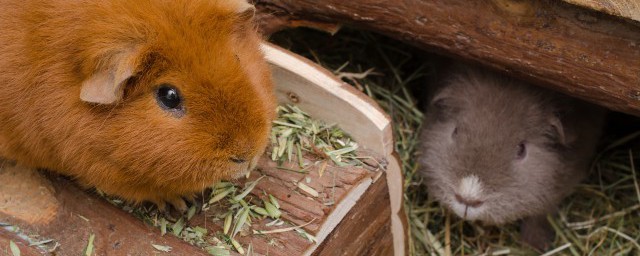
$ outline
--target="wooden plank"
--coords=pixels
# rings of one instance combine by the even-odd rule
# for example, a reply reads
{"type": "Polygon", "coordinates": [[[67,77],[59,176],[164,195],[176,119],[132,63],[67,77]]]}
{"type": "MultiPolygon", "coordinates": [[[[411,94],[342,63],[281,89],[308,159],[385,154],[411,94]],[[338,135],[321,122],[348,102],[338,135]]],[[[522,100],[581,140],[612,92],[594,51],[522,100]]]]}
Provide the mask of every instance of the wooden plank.
{"type": "Polygon", "coordinates": [[[392,237],[388,234],[391,232],[390,207],[381,207],[381,205],[390,204],[387,185],[385,182],[376,182],[369,189],[365,197],[361,198],[362,203],[357,206],[357,210],[351,211],[344,219],[342,224],[336,229],[331,234],[328,238],[317,250],[313,255],[325,255],[329,256],[338,255],[392,255],[393,242],[392,237]]]}
{"type": "Polygon", "coordinates": [[[0,224],[0,255],[13,255],[10,246],[10,242],[14,242],[19,249],[20,255],[25,256],[31,256],[42,255],[46,253],[46,251],[34,246],[29,246],[30,242],[25,239],[14,232],[7,230],[10,227],[2,227],[0,224]]]}
{"type": "Polygon", "coordinates": [[[152,244],[167,245],[172,246],[172,255],[207,255],[202,251],[171,236],[160,237],[159,230],[147,226],[127,213],[115,207],[99,197],[85,193],[67,180],[57,177],[52,177],[52,181],[42,176],[36,171],[31,169],[8,165],[0,168],[0,179],[4,183],[0,188],[0,221],[18,227],[26,234],[38,234],[41,238],[53,239],[61,245],[55,252],[59,255],[80,255],[86,247],[91,234],[95,234],[94,251],[97,255],[146,255],[152,252],[162,253],[153,249],[152,244]],[[30,194],[35,191],[38,195],[30,194]]]}
{"type": "Polygon", "coordinates": [[[606,13],[612,15],[637,21],[640,21],[640,1],[634,0],[563,0],[563,1],[576,5],[592,9],[597,11],[606,13]]]}
{"type": "Polygon", "coordinates": [[[431,1],[413,0],[369,0],[351,1],[329,0],[320,2],[311,0],[256,0],[257,7],[261,12],[277,16],[287,24],[299,20],[341,23],[379,32],[429,50],[480,62],[522,78],[612,109],[640,116],[640,29],[634,24],[561,2],[548,0],[483,0],[479,1],[457,0],[435,0],[431,1]]]}
{"type": "Polygon", "coordinates": [[[276,88],[276,92],[279,102],[296,105],[308,112],[315,118],[326,122],[339,124],[341,128],[350,133],[358,143],[382,156],[389,155],[393,150],[393,142],[390,119],[378,106],[375,102],[351,86],[339,80],[328,71],[305,58],[292,54],[281,48],[271,44],[263,44],[262,48],[271,67],[276,88]]]}
{"type": "MultiPolygon", "coordinates": [[[[46,177],[30,169],[13,166],[0,167],[0,179],[8,185],[0,187],[0,222],[15,225],[26,232],[53,239],[62,245],[56,252],[65,255],[79,254],[85,248],[90,235],[95,234],[95,250],[97,254],[136,254],[161,253],[153,249],[152,244],[172,246],[171,254],[184,255],[205,255],[204,251],[178,240],[173,235],[160,236],[159,231],[144,224],[132,216],[108,203],[103,199],[83,192],[67,180],[56,176],[46,177]]],[[[341,222],[347,213],[360,212],[370,210],[359,206],[354,208],[355,202],[379,202],[377,198],[368,195],[367,200],[359,200],[371,183],[374,172],[358,167],[337,167],[332,163],[328,163],[321,177],[317,168],[309,168],[309,174],[294,173],[279,169],[266,155],[260,161],[257,169],[250,178],[236,181],[239,185],[265,176],[252,192],[254,197],[263,197],[267,194],[271,194],[278,198],[283,214],[282,219],[297,225],[311,223],[303,228],[316,237],[320,244],[341,222]],[[319,192],[319,197],[310,197],[296,187],[295,182],[302,182],[319,192]],[[335,204],[326,204],[330,199],[335,204]]],[[[235,238],[245,246],[252,245],[256,253],[266,255],[310,255],[318,246],[292,231],[266,235],[241,235],[235,238]]],[[[206,228],[211,235],[222,231],[222,221],[212,221],[211,218],[217,211],[198,213],[188,222],[189,226],[200,226],[206,228]]],[[[274,228],[264,226],[271,220],[265,219],[252,224],[251,230],[270,230],[274,228]]],[[[389,202],[383,202],[379,209],[385,209],[385,219],[389,225],[390,207],[389,202]]],[[[385,185],[385,190],[375,192],[376,197],[388,198],[385,179],[376,183],[385,185]]],[[[296,168],[295,163],[285,167],[296,168]]],[[[341,223],[350,227],[349,221],[341,223]]],[[[290,224],[276,228],[290,227],[290,224]]],[[[388,249],[394,248],[388,243],[388,249]]]]}
{"type": "MultiPolygon", "coordinates": [[[[278,168],[276,163],[272,161],[266,155],[258,162],[258,167],[248,179],[241,179],[236,182],[239,186],[263,177],[251,193],[255,197],[264,199],[266,195],[270,194],[277,198],[281,208],[282,214],[281,219],[296,225],[306,225],[302,228],[317,238],[318,243],[322,243],[329,233],[335,229],[347,213],[353,210],[359,211],[362,209],[353,207],[358,200],[367,190],[372,180],[373,172],[360,167],[338,167],[328,162],[322,176],[319,175],[320,164],[307,169],[310,173],[304,174],[287,171],[278,168]],[[319,197],[313,197],[300,190],[297,186],[297,182],[301,182],[318,192],[319,197]],[[336,202],[333,204],[326,204],[329,202],[336,202]]],[[[235,237],[240,243],[247,245],[252,244],[254,251],[259,254],[286,255],[309,255],[314,251],[317,245],[310,242],[294,232],[286,232],[260,236],[252,235],[235,237]]],[[[223,223],[207,221],[212,213],[203,213],[195,216],[189,223],[190,225],[205,227],[212,233],[221,231],[223,223]]],[[[269,230],[286,227],[266,227],[265,224],[271,220],[266,219],[252,224],[251,230],[269,230]]],[[[285,162],[284,167],[291,169],[298,169],[297,164],[285,162]]],[[[308,156],[304,159],[313,159],[308,156]]],[[[388,203],[385,208],[390,208],[388,203]]]]}
{"type": "MultiPolygon", "coordinates": [[[[319,177],[319,170],[323,164],[318,164],[308,170],[309,174],[292,173],[276,168],[277,164],[265,158],[261,163],[260,175],[264,175],[268,178],[257,185],[257,191],[264,191],[275,196],[280,199],[289,198],[280,205],[284,211],[284,217],[295,224],[300,225],[316,220],[304,228],[317,236],[326,231],[327,225],[335,227],[336,223],[330,224],[326,222],[342,220],[342,216],[328,217],[332,212],[339,211],[348,212],[354,204],[337,208],[339,203],[344,202],[349,196],[351,201],[360,197],[371,182],[372,173],[362,168],[345,168],[337,167],[330,163],[326,165],[323,176],[319,177]],[[319,193],[319,197],[313,197],[296,187],[295,182],[305,184],[319,193]],[[363,183],[367,185],[363,188],[353,191],[363,183]],[[336,203],[331,205],[325,205],[331,202],[336,203]]],[[[293,162],[283,165],[291,169],[299,168],[293,162]]]]}
{"type": "Polygon", "coordinates": [[[338,79],[329,72],[308,60],[302,57],[292,54],[274,45],[264,44],[262,48],[265,53],[267,61],[271,64],[277,95],[281,103],[295,104],[316,118],[331,123],[336,123],[356,140],[363,148],[381,156],[386,162],[386,181],[390,198],[392,230],[394,250],[396,255],[405,255],[407,229],[405,213],[402,209],[403,191],[403,177],[398,159],[391,156],[393,150],[393,139],[390,119],[377,105],[374,101],[352,87],[338,79]]]}

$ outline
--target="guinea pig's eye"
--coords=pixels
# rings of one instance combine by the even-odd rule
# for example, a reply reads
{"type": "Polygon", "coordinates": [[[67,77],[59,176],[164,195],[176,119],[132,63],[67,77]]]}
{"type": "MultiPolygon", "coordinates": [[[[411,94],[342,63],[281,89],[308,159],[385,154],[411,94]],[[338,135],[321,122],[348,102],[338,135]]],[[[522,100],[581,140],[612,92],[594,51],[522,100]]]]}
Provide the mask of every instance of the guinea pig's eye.
{"type": "Polygon", "coordinates": [[[455,137],[457,135],[458,131],[458,127],[455,127],[452,132],[452,137],[455,137]]]}
{"type": "Polygon", "coordinates": [[[158,101],[164,108],[169,109],[175,109],[181,106],[182,100],[180,95],[178,91],[174,86],[167,84],[163,84],[156,90],[156,97],[158,101]]]}
{"type": "Polygon", "coordinates": [[[517,153],[516,155],[517,159],[521,159],[525,157],[526,153],[526,144],[523,140],[523,142],[519,143],[517,147],[517,153]]]}

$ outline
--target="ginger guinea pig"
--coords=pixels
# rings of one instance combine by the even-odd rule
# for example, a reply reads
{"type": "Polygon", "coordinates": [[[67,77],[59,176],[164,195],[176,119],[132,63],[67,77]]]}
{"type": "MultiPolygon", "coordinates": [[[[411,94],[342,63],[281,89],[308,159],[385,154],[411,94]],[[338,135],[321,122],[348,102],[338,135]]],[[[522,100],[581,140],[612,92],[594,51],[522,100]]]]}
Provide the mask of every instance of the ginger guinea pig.
{"type": "Polygon", "coordinates": [[[133,202],[150,201],[164,207],[165,201],[184,208],[183,196],[190,197],[218,180],[235,177],[254,167],[266,146],[276,104],[269,71],[259,46],[260,39],[252,23],[254,8],[241,0],[72,0],[5,0],[0,3],[0,89],[0,156],[29,167],[44,168],[67,175],[86,185],[133,202]]]}
{"type": "MultiPolygon", "coordinates": [[[[476,220],[489,224],[501,224],[524,218],[523,229],[536,228],[546,222],[546,214],[553,212],[561,200],[571,192],[574,187],[588,171],[603,124],[604,109],[497,74],[488,70],[470,66],[459,66],[448,73],[430,98],[421,132],[421,155],[419,161],[422,166],[421,172],[430,195],[463,219],[476,220]]],[[[525,239],[541,239],[535,234],[543,231],[522,230],[525,239]]],[[[544,241],[525,241],[538,248],[544,247],[544,241]]]]}

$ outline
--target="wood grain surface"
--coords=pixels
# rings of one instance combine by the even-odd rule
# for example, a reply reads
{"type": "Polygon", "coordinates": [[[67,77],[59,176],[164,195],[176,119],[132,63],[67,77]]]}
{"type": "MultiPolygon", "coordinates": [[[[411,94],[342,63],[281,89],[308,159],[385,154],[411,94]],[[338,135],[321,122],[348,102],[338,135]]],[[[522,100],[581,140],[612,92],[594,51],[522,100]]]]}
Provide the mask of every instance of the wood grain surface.
{"type": "Polygon", "coordinates": [[[598,11],[606,13],[612,15],[637,21],[640,21],[640,1],[636,0],[562,0],[566,2],[598,11]]]}
{"type": "MultiPolygon", "coordinates": [[[[278,98],[281,103],[293,104],[307,111],[314,117],[329,123],[336,123],[353,137],[363,149],[370,152],[383,162],[389,197],[391,220],[391,230],[390,234],[393,238],[393,251],[395,255],[404,255],[407,244],[408,227],[405,213],[403,209],[403,176],[399,160],[394,153],[394,143],[390,119],[373,100],[351,86],[338,79],[330,72],[307,59],[270,44],[264,44],[263,50],[268,61],[271,65],[278,98]]],[[[378,207],[387,207],[383,204],[378,207]]]]}
{"type": "Polygon", "coordinates": [[[29,247],[29,241],[24,239],[14,232],[8,230],[1,226],[0,227],[0,255],[4,256],[5,255],[13,255],[10,245],[11,241],[15,244],[19,251],[21,256],[31,256],[42,255],[47,252],[36,247],[29,247]]]}
{"type": "Polygon", "coordinates": [[[339,255],[393,255],[393,242],[392,237],[389,233],[391,228],[390,214],[390,208],[382,207],[381,206],[389,203],[389,195],[385,193],[388,189],[387,184],[380,179],[382,182],[377,182],[372,185],[365,196],[361,199],[362,203],[358,205],[359,209],[348,214],[343,221],[344,223],[334,230],[324,243],[319,247],[313,255],[324,255],[328,256],[339,255]]]}
{"type": "MultiPolygon", "coordinates": [[[[115,207],[103,199],[85,192],[68,180],[55,176],[48,178],[31,169],[13,166],[6,166],[0,169],[3,184],[23,184],[12,191],[11,195],[29,194],[44,187],[51,191],[51,196],[48,200],[46,205],[41,205],[42,199],[36,196],[20,197],[20,207],[33,210],[35,212],[16,211],[11,209],[18,206],[10,201],[0,201],[0,222],[9,224],[20,229],[20,234],[29,235],[38,235],[43,239],[53,239],[60,244],[56,251],[56,255],[80,255],[87,246],[90,235],[95,235],[94,246],[96,255],[147,255],[157,251],[151,246],[154,244],[171,246],[173,255],[207,255],[203,251],[184,242],[173,236],[160,236],[159,230],[148,226],[131,215],[115,207]],[[54,216],[43,218],[31,218],[34,214],[38,216],[54,216]],[[50,203],[56,207],[49,207],[50,203]]],[[[5,194],[4,185],[0,194],[5,194]]]]}
{"type": "MultiPolygon", "coordinates": [[[[307,174],[293,172],[280,169],[267,157],[263,157],[249,179],[241,179],[235,182],[240,185],[263,177],[251,194],[255,197],[264,198],[266,194],[270,194],[277,198],[281,207],[282,219],[292,224],[278,227],[268,227],[264,225],[272,220],[266,219],[252,224],[252,230],[270,230],[290,227],[294,225],[304,225],[303,229],[318,239],[319,243],[323,244],[326,236],[340,225],[350,225],[351,220],[343,221],[345,215],[348,211],[356,212],[367,211],[361,205],[376,203],[378,208],[387,210],[387,216],[370,215],[372,221],[380,217],[383,222],[391,217],[389,202],[380,199],[388,198],[388,191],[371,191],[367,189],[371,183],[371,177],[375,173],[363,168],[353,167],[338,167],[331,163],[327,164],[321,177],[318,171],[324,164],[311,165],[307,174]],[[360,184],[365,185],[367,197],[358,197],[358,206],[340,207],[340,203],[345,201],[360,184]],[[297,188],[297,182],[303,182],[319,193],[318,197],[314,197],[297,188]],[[345,213],[336,215],[341,211],[345,213]],[[329,228],[328,232],[323,230],[329,228]]],[[[254,252],[265,255],[307,255],[315,251],[316,245],[294,232],[274,233],[276,234],[241,236],[235,238],[244,245],[252,244],[254,252]]],[[[222,222],[211,222],[211,213],[203,213],[196,216],[190,221],[190,225],[206,227],[211,234],[222,230],[222,222]]],[[[284,167],[291,169],[299,169],[296,164],[285,164],[284,167]]],[[[386,233],[391,232],[387,226],[386,233]]],[[[380,183],[387,184],[382,180],[380,183]]],[[[365,193],[361,190],[360,195],[365,193]]]]}
{"type": "MultiPolygon", "coordinates": [[[[304,20],[320,23],[337,23],[375,31],[434,52],[479,62],[541,85],[620,111],[640,116],[640,27],[615,17],[562,2],[547,0],[435,0],[431,1],[413,0],[369,0],[351,1],[327,0],[320,2],[312,0],[256,0],[257,7],[267,24],[277,20],[279,30],[284,26],[294,26],[304,20]]],[[[277,30],[273,25],[270,32],[277,30]]]]}
{"type": "MultiPolygon", "coordinates": [[[[271,230],[309,223],[304,229],[319,239],[319,244],[314,244],[293,231],[264,235],[240,235],[235,238],[246,247],[251,244],[255,253],[262,255],[307,255],[314,252],[319,253],[326,249],[335,250],[336,246],[341,247],[346,242],[339,239],[323,240],[331,233],[336,236],[361,237],[362,242],[376,244],[379,250],[393,250],[392,236],[390,232],[390,205],[386,179],[379,179],[373,190],[369,189],[375,172],[360,167],[338,167],[329,162],[321,177],[318,171],[321,165],[310,168],[308,174],[295,173],[280,169],[265,155],[259,162],[259,166],[248,180],[242,179],[235,181],[239,186],[264,176],[252,192],[252,196],[262,198],[268,193],[278,198],[283,214],[281,218],[292,224],[278,227],[267,227],[268,219],[259,220],[252,224],[251,230],[271,230]],[[318,197],[311,196],[296,187],[296,182],[303,182],[320,193],[318,197]],[[357,198],[348,199],[360,185],[365,185],[357,198]],[[345,200],[353,200],[352,205],[340,206],[345,200]],[[357,223],[368,222],[366,230],[357,223]],[[347,214],[358,217],[344,218],[347,214]],[[315,249],[321,244],[320,250],[315,249]],[[378,210],[372,214],[372,209],[378,210]]],[[[53,239],[61,245],[55,252],[61,255],[79,255],[86,247],[90,236],[95,234],[95,251],[97,255],[147,255],[160,252],[153,248],[152,244],[167,245],[172,248],[171,255],[208,255],[204,252],[170,235],[161,236],[159,230],[146,225],[131,215],[115,207],[99,197],[83,191],[70,181],[60,177],[44,175],[34,170],[15,166],[0,167],[0,175],[4,184],[20,184],[0,187],[0,194],[4,197],[0,203],[0,223],[6,223],[19,228],[23,234],[36,234],[43,238],[53,239]],[[46,193],[39,196],[32,193],[46,193]]],[[[213,221],[214,212],[200,212],[188,222],[190,226],[202,226],[212,234],[222,231],[222,221],[213,221]]],[[[12,240],[25,249],[25,256],[34,248],[24,247],[29,244],[0,227],[0,250],[12,240]]],[[[360,247],[357,243],[350,246],[351,250],[360,247]]],[[[287,167],[296,168],[293,164],[287,167]]]]}

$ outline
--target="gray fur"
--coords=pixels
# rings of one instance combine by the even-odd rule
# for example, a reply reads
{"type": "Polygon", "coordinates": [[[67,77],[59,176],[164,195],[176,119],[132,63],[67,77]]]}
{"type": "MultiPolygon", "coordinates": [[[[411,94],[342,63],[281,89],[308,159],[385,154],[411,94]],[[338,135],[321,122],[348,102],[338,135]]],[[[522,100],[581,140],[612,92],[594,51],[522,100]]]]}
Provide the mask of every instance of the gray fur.
{"type": "Polygon", "coordinates": [[[485,186],[484,206],[487,210],[476,219],[489,224],[500,224],[527,217],[550,213],[586,174],[600,134],[605,111],[598,107],[476,67],[465,66],[456,68],[430,99],[421,133],[421,155],[419,161],[422,166],[421,171],[430,195],[449,208],[454,199],[454,189],[462,177],[471,174],[477,175],[485,186]],[[526,157],[517,159],[518,145],[524,141],[526,145],[526,157]],[[452,134],[457,126],[457,134],[452,134]]]}

